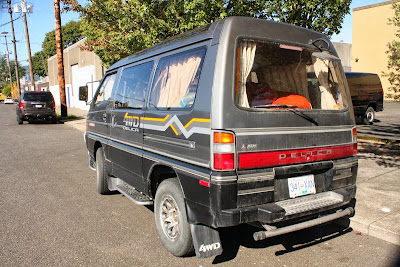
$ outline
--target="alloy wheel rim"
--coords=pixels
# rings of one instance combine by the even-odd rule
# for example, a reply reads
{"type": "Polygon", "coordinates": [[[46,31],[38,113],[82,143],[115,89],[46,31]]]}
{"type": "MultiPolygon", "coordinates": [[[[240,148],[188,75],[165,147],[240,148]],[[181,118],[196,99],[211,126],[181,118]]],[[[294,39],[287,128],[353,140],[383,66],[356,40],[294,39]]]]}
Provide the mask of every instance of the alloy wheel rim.
{"type": "Polygon", "coordinates": [[[163,200],[160,206],[161,208],[160,216],[161,220],[160,223],[165,235],[172,241],[175,241],[178,237],[180,233],[179,226],[179,210],[175,201],[172,197],[168,196],[163,199],[163,200]]]}

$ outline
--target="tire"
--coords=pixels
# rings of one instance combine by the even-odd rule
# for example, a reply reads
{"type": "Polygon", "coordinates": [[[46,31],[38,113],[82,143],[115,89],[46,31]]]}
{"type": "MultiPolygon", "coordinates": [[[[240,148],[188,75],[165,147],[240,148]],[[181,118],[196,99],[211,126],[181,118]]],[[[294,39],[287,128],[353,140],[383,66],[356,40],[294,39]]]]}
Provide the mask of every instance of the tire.
{"type": "Polygon", "coordinates": [[[52,117],[51,122],[52,124],[56,124],[57,122],[57,117],[52,117]]]}
{"type": "Polygon", "coordinates": [[[363,117],[362,116],[362,120],[363,124],[368,125],[374,124],[373,123],[375,119],[375,111],[372,107],[368,107],[363,117]]]}
{"type": "Polygon", "coordinates": [[[106,195],[111,193],[111,192],[108,187],[108,174],[107,174],[104,162],[104,153],[102,148],[100,146],[96,152],[96,166],[97,186],[97,190],[99,194],[106,195]]]}
{"type": "Polygon", "coordinates": [[[173,255],[179,257],[194,255],[194,249],[190,227],[187,218],[183,194],[181,190],[179,182],[177,178],[172,178],[163,181],[159,186],[156,193],[154,208],[156,227],[159,237],[165,249],[173,255]],[[169,227],[172,224],[176,224],[175,226],[169,227]]]}
{"type": "Polygon", "coordinates": [[[19,125],[23,124],[23,119],[19,117],[17,117],[17,120],[19,125]]]}

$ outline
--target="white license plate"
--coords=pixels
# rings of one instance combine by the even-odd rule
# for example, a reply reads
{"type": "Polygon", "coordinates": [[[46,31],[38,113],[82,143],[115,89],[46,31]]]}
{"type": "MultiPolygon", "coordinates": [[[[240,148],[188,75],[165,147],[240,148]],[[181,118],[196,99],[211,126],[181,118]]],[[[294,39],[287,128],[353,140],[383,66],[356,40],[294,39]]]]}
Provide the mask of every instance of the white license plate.
{"type": "Polygon", "coordinates": [[[311,194],[315,194],[316,192],[314,175],[310,174],[312,175],[299,176],[299,177],[288,178],[288,185],[290,198],[294,198],[300,196],[311,194]]]}
{"type": "Polygon", "coordinates": [[[36,108],[42,108],[44,106],[40,105],[35,105],[36,108]]]}

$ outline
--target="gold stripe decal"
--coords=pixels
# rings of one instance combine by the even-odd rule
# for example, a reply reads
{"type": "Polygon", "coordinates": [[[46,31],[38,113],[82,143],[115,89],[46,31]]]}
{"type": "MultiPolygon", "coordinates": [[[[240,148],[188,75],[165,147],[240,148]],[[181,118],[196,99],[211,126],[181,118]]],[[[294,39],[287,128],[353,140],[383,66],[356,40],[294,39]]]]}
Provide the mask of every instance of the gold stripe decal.
{"type": "MultiPolygon", "coordinates": [[[[210,135],[210,119],[198,118],[193,118],[184,126],[176,115],[172,116],[168,115],[163,118],[140,117],[140,128],[153,130],[158,131],[166,131],[170,126],[174,134],[178,136],[182,134],[185,138],[189,138],[193,133],[201,134],[205,134],[210,135]]],[[[126,113],[124,117],[128,116],[126,113]]]]}

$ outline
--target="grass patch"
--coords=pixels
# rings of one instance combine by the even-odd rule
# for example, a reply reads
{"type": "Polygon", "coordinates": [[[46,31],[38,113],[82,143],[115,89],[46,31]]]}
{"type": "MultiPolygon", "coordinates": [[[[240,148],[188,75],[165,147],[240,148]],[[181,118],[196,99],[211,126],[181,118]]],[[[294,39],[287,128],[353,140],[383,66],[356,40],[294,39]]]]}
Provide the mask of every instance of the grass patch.
{"type": "Polygon", "coordinates": [[[65,117],[66,116],[61,116],[61,114],[57,114],[57,120],[73,120],[79,118],[76,116],[71,114],[67,114],[69,115],[65,117]]]}

